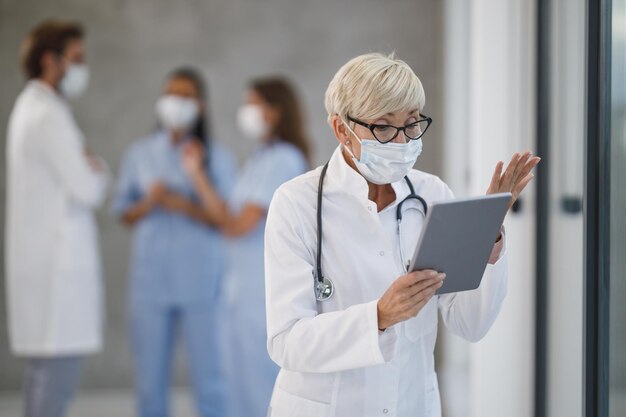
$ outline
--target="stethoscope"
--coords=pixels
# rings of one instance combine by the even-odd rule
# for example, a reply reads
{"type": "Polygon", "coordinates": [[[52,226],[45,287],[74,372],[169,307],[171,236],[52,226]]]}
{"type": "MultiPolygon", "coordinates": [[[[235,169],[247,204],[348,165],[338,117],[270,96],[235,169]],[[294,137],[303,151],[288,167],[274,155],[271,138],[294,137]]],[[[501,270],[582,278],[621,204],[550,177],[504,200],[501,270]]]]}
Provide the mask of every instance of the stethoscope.
{"type": "MultiPolygon", "coordinates": [[[[334,285],[331,279],[323,276],[321,265],[322,253],[322,207],[323,185],[329,163],[327,162],[322,169],[319,181],[317,200],[317,245],[316,268],[312,271],[314,278],[314,290],[317,301],[325,301],[332,297],[334,293],[334,285]]],[[[410,192],[396,207],[396,219],[397,219],[400,253],[401,261],[406,272],[408,272],[408,264],[404,264],[404,258],[402,250],[401,234],[402,210],[403,204],[408,200],[414,199],[419,201],[422,205],[423,209],[422,213],[425,218],[428,208],[426,201],[420,196],[415,193],[413,185],[406,175],[404,178],[409,188],[410,192]]]]}

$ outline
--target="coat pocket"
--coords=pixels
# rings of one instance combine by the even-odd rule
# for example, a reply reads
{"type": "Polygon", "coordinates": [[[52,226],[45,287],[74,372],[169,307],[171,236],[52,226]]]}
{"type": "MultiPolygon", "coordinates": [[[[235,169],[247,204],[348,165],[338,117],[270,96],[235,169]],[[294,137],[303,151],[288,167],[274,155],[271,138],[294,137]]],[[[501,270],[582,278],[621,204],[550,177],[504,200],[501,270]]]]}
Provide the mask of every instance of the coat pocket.
{"type": "Polygon", "coordinates": [[[288,392],[275,385],[268,417],[325,417],[330,416],[331,404],[324,403],[304,398],[288,392]]]}
{"type": "Polygon", "coordinates": [[[416,342],[425,336],[436,330],[438,317],[437,318],[438,310],[438,303],[436,295],[422,309],[417,316],[408,320],[404,324],[404,331],[407,338],[413,342],[416,342]]]}

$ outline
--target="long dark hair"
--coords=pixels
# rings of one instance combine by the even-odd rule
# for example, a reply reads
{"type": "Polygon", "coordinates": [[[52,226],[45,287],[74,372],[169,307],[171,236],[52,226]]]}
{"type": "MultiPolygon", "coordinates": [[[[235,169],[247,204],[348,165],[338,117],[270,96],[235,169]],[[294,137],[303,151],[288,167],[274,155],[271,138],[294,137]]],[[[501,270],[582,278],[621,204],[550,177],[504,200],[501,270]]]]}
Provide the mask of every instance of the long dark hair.
{"type": "MultiPolygon", "coordinates": [[[[168,80],[177,79],[184,79],[190,81],[196,89],[200,100],[205,104],[205,108],[208,108],[208,91],[207,86],[200,72],[190,67],[180,67],[170,72],[167,78],[168,80]]],[[[198,116],[196,123],[190,131],[191,134],[195,137],[207,148],[209,147],[211,138],[211,129],[210,120],[206,112],[201,112],[198,116]]]]}
{"type": "Polygon", "coordinates": [[[309,164],[311,163],[311,154],[310,143],[304,129],[304,117],[303,112],[295,91],[290,82],[281,77],[269,77],[252,80],[250,84],[250,88],[259,94],[265,102],[274,107],[279,111],[279,118],[277,123],[273,128],[273,136],[279,140],[293,144],[302,152],[309,164]]]}

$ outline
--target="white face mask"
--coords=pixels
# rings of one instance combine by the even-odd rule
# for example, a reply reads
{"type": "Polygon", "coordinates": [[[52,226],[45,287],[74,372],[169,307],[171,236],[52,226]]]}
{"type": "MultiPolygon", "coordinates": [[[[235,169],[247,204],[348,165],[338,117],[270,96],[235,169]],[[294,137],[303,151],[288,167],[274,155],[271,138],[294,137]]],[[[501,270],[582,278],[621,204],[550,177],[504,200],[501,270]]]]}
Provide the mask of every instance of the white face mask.
{"type": "Polygon", "coordinates": [[[76,64],[72,63],[68,67],[59,85],[59,89],[62,95],[69,99],[77,98],[83,94],[86,89],[89,82],[89,70],[86,64],[76,64]]]}
{"type": "Polygon", "coordinates": [[[183,97],[176,95],[167,95],[160,97],[156,104],[156,112],[159,119],[164,128],[171,130],[185,130],[191,128],[193,124],[197,119],[199,114],[199,109],[196,101],[190,98],[183,97]]]}
{"type": "Polygon", "coordinates": [[[422,151],[422,139],[411,140],[407,143],[395,143],[391,142],[382,144],[376,140],[361,140],[347,124],[348,128],[354,135],[361,145],[361,157],[359,161],[348,147],[344,148],[352,155],[352,159],[360,173],[370,182],[376,184],[390,184],[399,181],[409,173],[422,151]]]}
{"type": "Polygon", "coordinates": [[[244,136],[251,141],[256,142],[261,142],[266,138],[269,132],[269,127],[264,119],[262,109],[257,105],[248,104],[240,107],[238,111],[237,118],[238,126],[244,136]]]}

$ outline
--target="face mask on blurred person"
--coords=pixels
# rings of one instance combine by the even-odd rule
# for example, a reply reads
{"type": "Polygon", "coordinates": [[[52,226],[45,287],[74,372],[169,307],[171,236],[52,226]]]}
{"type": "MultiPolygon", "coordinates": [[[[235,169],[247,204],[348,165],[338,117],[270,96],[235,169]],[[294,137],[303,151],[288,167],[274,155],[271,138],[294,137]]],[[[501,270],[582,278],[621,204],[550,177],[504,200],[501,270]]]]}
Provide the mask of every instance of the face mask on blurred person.
{"type": "Polygon", "coordinates": [[[87,66],[88,65],[72,63],[68,67],[59,85],[59,89],[62,95],[69,99],[79,98],[87,88],[89,81],[89,70],[87,66]]]}
{"type": "Polygon", "coordinates": [[[376,140],[361,140],[347,124],[345,124],[361,145],[361,156],[360,161],[356,158],[349,148],[345,147],[352,157],[352,159],[360,173],[370,182],[376,184],[390,184],[400,180],[409,173],[422,151],[422,139],[411,140],[407,143],[390,143],[382,144],[376,140]]]}
{"type": "Polygon", "coordinates": [[[197,119],[199,114],[198,106],[195,100],[188,98],[175,95],[165,95],[158,100],[156,106],[156,112],[159,119],[164,128],[171,130],[186,130],[190,128],[197,119]]]}
{"type": "Polygon", "coordinates": [[[262,109],[257,105],[247,104],[240,107],[237,116],[238,127],[246,138],[253,142],[260,142],[265,139],[269,131],[269,127],[264,119],[262,109]]]}

